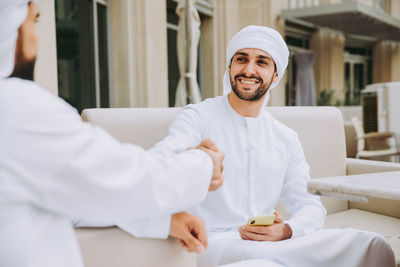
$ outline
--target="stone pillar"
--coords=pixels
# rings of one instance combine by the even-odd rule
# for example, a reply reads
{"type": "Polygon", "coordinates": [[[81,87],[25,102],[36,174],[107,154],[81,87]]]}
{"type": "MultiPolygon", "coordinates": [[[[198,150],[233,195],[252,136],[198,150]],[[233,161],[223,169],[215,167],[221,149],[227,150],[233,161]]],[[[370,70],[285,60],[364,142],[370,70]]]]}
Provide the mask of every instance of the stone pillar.
{"type": "MultiPolygon", "coordinates": [[[[248,25],[262,25],[274,28],[283,34],[284,32],[284,21],[278,17],[284,5],[284,1],[254,0],[249,0],[245,1],[239,0],[214,0],[213,4],[214,8],[214,66],[216,66],[214,84],[215,95],[221,95],[223,91],[222,81],[225,70],[225,56],[226,48],[230,39],[242,28],[248,25]]],[[[285,76],[276,88],[273,89],[271,96],[270,105],[284,105],[285,101],[285,76]]]]}
{"type": "Polygon", "coordinates": [[[113,98],[113,107],[168,107],[167,48],[167,36],[166,3],[162,0],[112,0],[109,5],[111,18],[111,31],[109,37],[111,41],[111,67],[113,98]]]}
{"type": "Polygon", "coordinates": [[[387,1],[389,14],[399,20],[400,20],[400,1],[396,0],[390,0],[388,1],[387,1]]]}
{"type": "Polygon", "coordinates": [[[373,48],[373,59],[372,63],[373,67],[373,83],[377,83],[395,81],[400,81],[400,43],[394,42],[385,41],[381,41],[376,43],[373,48]]]}
{"type": "MultiPolygon", "coordinates": [[[[310,48],[315,52],[314,71],[316,86],[316,96],[318,97],[321,91],[325,89],[328,90],[335,90],[335,99],[343,101],[345,96],[344,85],[344,45],[345,41],[344,37],[341,33],[319,30],[312,34],[310,41],[310,48]]],[[[330,104],[335,104],[335,102],[330,104]]]]}
{"type": "Polygon", "coordinates": [[[214,24],[213,17],[202,18],[201,23],[202,23],[201,27],[202,49],[203,53],[201,57],[197,59],[201,61],[200,67],[201,65],[201,71],[203,78],[202,77],[203,85],[203,99],[210,98],[220,95],[218,91],[214,85],[214,80],[216,77],[215,68],[216,70],[214,55],[214,50],[216,49],[214,41],[214,33],[213,35],[214,24]]]}
{"type": "Polygon", "coordinates": [[[37,31],[39,38],[39,49],[36,63],[34,79],[41,86],[57,95],[58,93],[57,59],[56,44],[56,37],[55,12],[54,1],[42,0],[38,0],[36,3],[40,13],[40,17],[36,26],[37,31]]]}

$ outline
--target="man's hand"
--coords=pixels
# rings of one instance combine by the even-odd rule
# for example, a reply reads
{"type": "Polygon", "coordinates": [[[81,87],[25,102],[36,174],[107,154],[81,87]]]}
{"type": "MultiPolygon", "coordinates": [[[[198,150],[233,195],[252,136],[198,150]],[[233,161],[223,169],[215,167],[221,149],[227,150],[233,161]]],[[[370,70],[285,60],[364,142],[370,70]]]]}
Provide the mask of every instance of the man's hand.
{"type": "Polygon", "coordinates": [[[200,149],[204,151],[212,158],[214,167],[213,172],[212,180],[211,180],[209,188],[209,191],[214,191],[218,189],[223,184],[224,178],[223,170],[223,166],[222,162],[223,162],[225,156],[223,152],[219,150],[215,143],[210,139],[206,139],[201,142],[199,146],[196,147],[196,149],[200,149]]]}
{"type": "Polygon", "coordinates": [[[170,236],[178,239],[182,248],[189,252],[195,252],[200,254],[204,252],[207,247],[207,238],[206,234],[204,221],[201,219],[185,212],[181,212],[172,215],[171,219],[170,232],[170,236]]]}
{"type": "Polygon", "coordinates": [[[241,238],[245,240],[264,241],[278,241],[288,239],[292,236],[292,231],[289,225],[283,223],[283,218],[278,212],[274,212],[276,217],[273,225],[269,226],[256,226],[244,225],[239,227],[239,231],[241,238]]]}

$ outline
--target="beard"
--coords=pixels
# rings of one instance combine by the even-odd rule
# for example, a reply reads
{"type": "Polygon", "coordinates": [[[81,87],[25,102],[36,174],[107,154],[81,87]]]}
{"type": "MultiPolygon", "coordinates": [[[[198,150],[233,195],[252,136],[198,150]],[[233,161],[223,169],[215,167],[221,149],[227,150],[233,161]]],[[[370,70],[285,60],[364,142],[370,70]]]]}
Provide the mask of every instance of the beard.
{"type": "Polygon", "coordinates": [[[233,91],[237,96],[239,98],[242,100],[249,101],[256,101],[260,99],[265,95],[269,88],[273,80],[273,77],[270,78],[272,79],[268,82],[264,82],[261,78],[253,76],[249,77],[248,77],[243,74],[238,74],[232,79],[231,77],[230,80],[231,86],[233,91]],[[252,78],[257,80],[261,83],[260,84],[258,88],[252,92],[249,92],[239,91],[236,84],[237,80],[241,77],[246,78],[252,78]]]}
{"type": "Polygon", "coordinates": [[[34,80],[34,70],[36,58],[35,58],[31,60],[21,59],[23,58],[19,57],[15,64],[12,74],[8,77],[14,77],[32,81],[34,80]]]}

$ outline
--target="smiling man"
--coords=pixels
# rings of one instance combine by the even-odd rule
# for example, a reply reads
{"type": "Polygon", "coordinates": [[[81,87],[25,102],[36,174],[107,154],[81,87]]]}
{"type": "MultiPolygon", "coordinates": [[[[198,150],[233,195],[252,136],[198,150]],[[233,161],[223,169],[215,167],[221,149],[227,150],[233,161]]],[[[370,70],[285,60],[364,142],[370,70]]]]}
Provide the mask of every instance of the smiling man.
{"type": "Polygon", "coordinates": [[[286,266],[376,266],[394,266],[393,252],[381,236],[375,234],[353,230],[321,230],[326,216],[326,212],[318,197],[307,194],[306,185],[310,179],[309,170],[299,138],[295,132],[271,116],[264,108],[269,98],[269,90],[275,87],[283,76],[288,63],[289,52],[286,44],[279,33],[273,29],[261,26],[248,26],[237,33],[228,44],[226,55],[226,70],[223,81],[224,85],[224,95],[185,107],[170,127],[168,136],[154,147],[157,149],[168,149],[175,152],[180,152],[196,144],[204,138],[212,138],[225,154],[224,165],[225,180],[223,185],[217,192],[211,192],[201,204],[194,207],[190,211],[206,220],[210,246],[204,255],[198,257],[199,266],[208,267],[251,259],[262,259],[286,266]],[[252,226],[244,225],[250,216],[270,214],[275,212],[275,207],[280,200],[291,215],[290,219],[284,222],[279,215],[272,226],[252,226]]]}
{"type": "Polygon", "coordinates": [[[233,58],[229,69],[232,89],[237,97],[246,101],[257,101],[264,96],[272,82],[276,81],[278,78],[276,71],[276,67],[272,58],[265,52],[263,50],[246,48],[238,51],[233,58]],[[246,71],[243,71],[243,68],[248,68],[250,75],[246,76],[246,71]]]}

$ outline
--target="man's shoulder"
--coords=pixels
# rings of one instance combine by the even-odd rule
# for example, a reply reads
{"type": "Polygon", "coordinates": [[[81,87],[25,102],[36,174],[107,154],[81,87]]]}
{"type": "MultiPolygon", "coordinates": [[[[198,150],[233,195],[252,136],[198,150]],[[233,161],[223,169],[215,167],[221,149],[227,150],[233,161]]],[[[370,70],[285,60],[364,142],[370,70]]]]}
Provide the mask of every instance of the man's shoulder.
{"type": "Polygon", "coordinates": [[[47,114],[64,110],[70,112],[75,110],[63,100],[49,91],[43,88],[34,82],[17,78],[8,78],[0,80],[0,102],[12,113],[18,112],[18,113],[22,112],[27,114],[39,116],[42,114],[47,114]]]}
{"type": "Polygon", "coordinates": [[[23,100],[28,100],[27,102],[34,104],[42,98],[55,97],[48,91],[42,88],[34,82],[17,78],[9,78],[0,80],[0,87],[1,93],[5,99],[18,99],[18,101],[13,101],[12,104],[17,104],[25,101],[23,100]]]}
{"type": "Polygon", "coordinates": [[[223,107],[223,101],[224,96],[217,96],[219,97],[210,98],[206,99],[199,103],[195,104],[190,104],[186,106],[185,105],[184,111],[191,110],[195,111],[201,115],[204,115],[214,113],[219,109],[223,107]]]}

